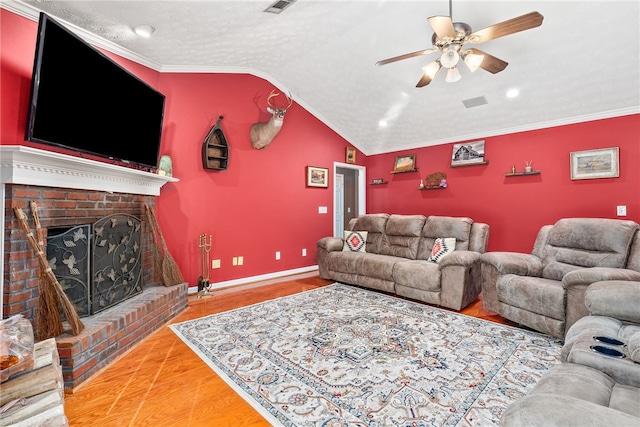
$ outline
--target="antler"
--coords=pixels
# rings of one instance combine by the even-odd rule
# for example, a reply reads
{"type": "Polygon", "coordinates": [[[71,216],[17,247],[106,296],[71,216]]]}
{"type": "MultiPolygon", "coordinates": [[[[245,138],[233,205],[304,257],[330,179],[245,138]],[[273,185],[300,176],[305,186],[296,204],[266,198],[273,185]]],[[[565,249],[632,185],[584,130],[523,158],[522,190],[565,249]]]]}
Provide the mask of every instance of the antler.
{"type": "MultiPolygon", "coordinates": [[[[280,93],[276,93],[275,89],[271,91],[271,92],[267,99],[267,104],[272,108],[276,109],[279,108],[272,104],[271,99],[280,95],[280,93]]],[[[280,110],[286,110],[292,105],[293,101],[289,96],[285,95],[288,101],[288,105],[284,108],[280,108],[280,110]]]]}

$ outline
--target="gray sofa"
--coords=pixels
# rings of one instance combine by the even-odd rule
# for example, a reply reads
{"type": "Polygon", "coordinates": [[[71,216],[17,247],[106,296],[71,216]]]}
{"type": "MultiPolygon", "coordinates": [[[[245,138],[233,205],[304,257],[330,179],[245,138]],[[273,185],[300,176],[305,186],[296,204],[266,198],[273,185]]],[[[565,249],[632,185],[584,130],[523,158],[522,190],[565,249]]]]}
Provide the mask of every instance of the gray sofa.
{"type": "Polygon", "coordinates": [[[603,281],[592,284],[585,293],[585,302],[591,315],[579,319],[567,332],[561,355],[562,363],[554,367],[537,383],[532,392],[510,405],[502,416],[502,424],[507,427],[540,426],[640,426],[640,282],[612,281],[603,281]],[[624,357],[609,357],[593,350],[597,346],[620,352],[624,357]],[[619,340],[606,342],[601,338],[619,340]]]}
{"type": "Polygon", "coordinates": [[[633,221],[595,218],[564,218],[551,225],[543,226],[538,234],[531,254],[508,252],[489,252],[481,255],[483,302],[485,309],[495,312],[512,321],[562,339],[567,330],[579,319],[589,314],[584,302],[584,295],[588,286],[595,282],[606,280],[631,280],[640,281],[640,242],[639,225],[633,221]]]}
{"type": "Polygon", "coordinates": [[[344,239],[326,236],[317,242],[317,258],[320,277],[345,283],[383,291],[432,304],[460,310],[475,300],[481,291],[479,257],[486,250],[490,226],[483,223],[478,223],[469,218],[458,218],[441,216],[366,214],[353,219],[349,223],[347,230],[367,232],[365,253],[344,250],[344,239]],[[441,258],[438,262],[428,261],[437,238],[455,238],[455,251],[441,258]]]}

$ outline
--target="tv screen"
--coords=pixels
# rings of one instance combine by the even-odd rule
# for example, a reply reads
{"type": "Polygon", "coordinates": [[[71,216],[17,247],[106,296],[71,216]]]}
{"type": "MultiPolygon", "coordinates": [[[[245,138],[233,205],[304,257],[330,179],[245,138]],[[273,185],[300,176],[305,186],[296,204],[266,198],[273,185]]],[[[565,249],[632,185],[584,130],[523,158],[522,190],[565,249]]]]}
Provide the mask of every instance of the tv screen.
{"type": "Polygon", "coordinates": [[[165,99],[163,95],[126,70],[42,12],[40,16],[25,140],[53,145],[129,163],[144,167],[157,168],[165,99]]]}

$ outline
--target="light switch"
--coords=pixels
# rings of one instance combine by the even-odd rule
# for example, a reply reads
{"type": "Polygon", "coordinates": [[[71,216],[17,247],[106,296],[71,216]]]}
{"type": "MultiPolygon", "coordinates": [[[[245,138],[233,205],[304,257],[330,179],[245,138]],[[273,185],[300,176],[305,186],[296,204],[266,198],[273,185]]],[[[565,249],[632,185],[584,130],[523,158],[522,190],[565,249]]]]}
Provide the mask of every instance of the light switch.
{"type": "Polygon", "coordinates": [[[618,206],[617,207],[617,216],[625,216],[627,215],[627,211],[626,206],[622,205],[618,206]]]}
{"type": "Polygon", "coordinates": [[[319,214],[325,214],[329,211],[327,211],[327,207],[325,206],[319,206],[318,211],[319,214]]]}

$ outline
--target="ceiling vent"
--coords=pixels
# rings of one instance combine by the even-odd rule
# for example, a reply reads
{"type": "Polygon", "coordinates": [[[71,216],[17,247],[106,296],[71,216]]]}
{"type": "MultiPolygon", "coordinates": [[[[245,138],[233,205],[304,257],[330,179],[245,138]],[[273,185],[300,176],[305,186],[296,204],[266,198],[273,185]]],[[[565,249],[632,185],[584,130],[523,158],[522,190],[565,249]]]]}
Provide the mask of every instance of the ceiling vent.
{"type": "Polygon", "coordinates": [[[466,108],[471,108],[486,104],[488,103],[485,97],[484,96],[480,96],[480,97],[473,98],[465,100],[462,101],[466,108]]]}
{"type": "Polygon", "coordinates": [[[272,4],[266,9],[263,11],[265,12],[277,14],[281,13],[281,12],[295,2],[297,0],[278,0],[272,4]]]}

